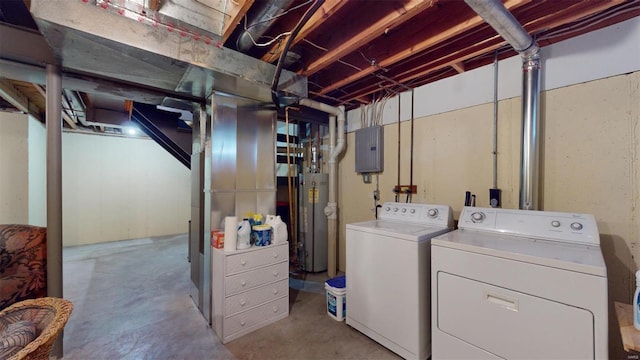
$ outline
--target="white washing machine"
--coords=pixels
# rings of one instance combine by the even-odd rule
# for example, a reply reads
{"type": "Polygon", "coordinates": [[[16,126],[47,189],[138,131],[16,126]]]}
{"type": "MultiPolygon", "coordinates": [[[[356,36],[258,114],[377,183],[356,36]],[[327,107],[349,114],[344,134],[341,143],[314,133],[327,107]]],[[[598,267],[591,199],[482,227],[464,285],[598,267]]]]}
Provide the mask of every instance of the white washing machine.
{"type": "Polygon", "coordinates": [[[597,225],[593,215],[554,212],[465,207],[461,214],[457,230],[432,239],[432,337],[433,359],[608,359],[608,321],[606,268],[601,251],[597,225]]]}
{"type": "Polygon", "coordinates": [[[401,203],[384,203],[377,220],[363,222],[346,225],[346,254],[347,300],[346,323],[406,359],[426,359],[431,355],[430,332],[430,245],[429,241],[432,237],[453,230],[453,217],[451,207],[444,205],[436,205],[401,203]]]}

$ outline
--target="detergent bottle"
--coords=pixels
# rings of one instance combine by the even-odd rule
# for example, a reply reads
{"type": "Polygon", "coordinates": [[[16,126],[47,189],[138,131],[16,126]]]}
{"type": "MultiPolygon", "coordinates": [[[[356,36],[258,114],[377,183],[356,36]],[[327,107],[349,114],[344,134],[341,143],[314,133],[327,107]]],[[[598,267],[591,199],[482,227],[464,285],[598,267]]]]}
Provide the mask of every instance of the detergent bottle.
{"type": "Polygon", "coordinates": [[[251,233],[251,226],[249,220],[245,219],[239,224],[238,231],[236,248],[239,250],[247,249],[251,247],[250,235],[251,233]]]}
{"type": "Polygon", "coordinates": [[[640,330],[640,271],[639,269],[636,273],[636,288],[632,304],[633,304],[633,313],[634,325],[635,329],[640,330]]]}
{"type": "Polygon", "coordinates": [[[272,219],[270,224],[273,229],[273,244],[280,244],[285,242],[288,240],[287,225],[282,220],[279,215],[272,219]]]}

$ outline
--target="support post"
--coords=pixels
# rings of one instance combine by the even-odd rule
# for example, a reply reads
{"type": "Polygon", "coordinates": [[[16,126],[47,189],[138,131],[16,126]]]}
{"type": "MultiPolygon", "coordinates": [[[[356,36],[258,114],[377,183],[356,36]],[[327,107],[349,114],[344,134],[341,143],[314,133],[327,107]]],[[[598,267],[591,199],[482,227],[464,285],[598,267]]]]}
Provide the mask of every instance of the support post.
{"type": "MultiPolygon", "coordinates": [[[[57,65],[47,64],[46,69],[46,152],[47,164],[46,171],[47,177],[46,194],[47,224],[47,296],[63,298],[62,246],[62,156],[61,152],[62,122],[61,95],[62,91],[61,78],[61,68],[57,65]]],[[[57,358],[62,358],[63,350],[62,333],[55,343],[51,354],[57,358]]]]}

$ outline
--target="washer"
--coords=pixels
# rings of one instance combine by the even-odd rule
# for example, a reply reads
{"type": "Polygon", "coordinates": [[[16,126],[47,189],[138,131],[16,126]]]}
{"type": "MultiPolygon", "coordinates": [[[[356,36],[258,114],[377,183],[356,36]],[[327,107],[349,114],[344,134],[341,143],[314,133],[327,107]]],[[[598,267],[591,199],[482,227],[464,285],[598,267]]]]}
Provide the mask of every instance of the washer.
{"type": "Polygon", "coordinates": [[[385,203],[377,220],[363,222],[346,225],[346,254],[347,300],[346,323],[406,359],[426,359],[431,355],[430,332],[430,245],[429,241],[432,237],[453,230],[453,217],[451,207],[444,205],[412,204],[404,203],[385,203]]]}
{"type": "Polygon", "coordinates": [[[517,358],[540,359],[608,359],[608,320],[606,267],[602,255],[596,221],[593,215],[553,212],[464,207],[456,230],[432,239],[432,331],[433,359],[510,359],[517,358]]]}

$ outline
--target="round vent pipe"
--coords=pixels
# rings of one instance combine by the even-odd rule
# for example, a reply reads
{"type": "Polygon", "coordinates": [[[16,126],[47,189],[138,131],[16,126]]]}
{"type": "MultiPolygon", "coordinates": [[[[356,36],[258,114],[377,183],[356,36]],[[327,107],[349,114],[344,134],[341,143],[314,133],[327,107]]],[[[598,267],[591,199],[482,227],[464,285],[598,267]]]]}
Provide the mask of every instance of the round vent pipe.
{"type": "Polygon", "coordinates": [[[540,67],[539,48],[535,41],[505,7],[500,0],[464,0],[468,5],[521,55],[523,59],[522,128],[522,140],[519,209],[536,210],[538,205],[539,157],[539,109],[540,87],[540,67]]]}
{"type": "Polygon", "coordinates": [[[288,8],[293,1],[291,0],[272,0],[270,1],[260,2],[261,6],[260,10],[256,13],[248,23],[245,30],[240,34],[236,42],[237,50],[244,53],[250,50],[254,45],[254,41],[258,41],[261,36],[267,31],[275,19],[275,17],[288,8]]]}

